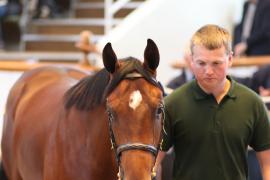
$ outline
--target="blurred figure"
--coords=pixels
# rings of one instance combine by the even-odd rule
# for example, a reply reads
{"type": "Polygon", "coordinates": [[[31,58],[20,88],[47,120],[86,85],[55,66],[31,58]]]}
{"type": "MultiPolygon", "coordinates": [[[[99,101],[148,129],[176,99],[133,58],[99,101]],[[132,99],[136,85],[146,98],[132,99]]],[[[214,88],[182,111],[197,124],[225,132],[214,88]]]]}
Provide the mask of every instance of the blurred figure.
{"type": "Polygon", "coordinates": [[[260,90],[260,95],[263,96],[270,96],[270,89],[266,89],[262,87],[260,87],[259,92],[260,90]]]}
{"type": "Polygon", "coordinates": [[[265,66],[261,67],[253,74],[253,75],[251,79],[251,83],[250,88],[252,89],[259,94],[262,95],[260,89],[270,89],[270,65],[265,66]]]}
{"type": "Polygon", "coordinates": [[[270,17],[270,0],[249,0],[245,2],[244,7],[243,15],[240,24],[235,27],[234,34],[234,41],[233,43],[235,56],[248,55],[246,56],[255,55],[263,55],[270,54],[270,25],[269,21],[270,17]]]}
{"type": "Polygon", "coordinates": [[[167,87],[171,89],[175,89],[179,87],[185,83],[193,79],[194,77],[191,71],[190,72],[189,63],[191,57],[190,54],[190,50],[188,49],[186,49],[184,53],[184,54],[183,58],[188,67],[187,68],[183,68],[181,71],[180,75],[177,76],[168,82],[167,87]]]}
{"type": "Polygon", "coordinates": [[[7,0],[0,0],[0,49],[3,49],[4,47],[3,31],[3,22],[5,15],[6,17],[7,11],[7,0]]]}
{"type": "Polygon", "coordinates": [[[57,8],[56,4],[54,0],[38,0],[32,3],[36,4],[35,7],[33,17],[33,19],[42,18],[54,18],[57,14],[57,8]]]}
{"type": "Polygon", "coordinates": [[[4,49],[5,45],[4,40],[4,36],[3,32],[4,26],[3,28],[5,18],[12,15],[20,15],[22,8],[19,0],[0,0],[0,49],[4,49]]]}
{"type": "MultiPolygon", "coordinates": [[[[269,21],[270,17],[270,0],[247,0],[244,5],[244,9],[242,19],[240,24],[235,27],[234,34],[234,41],[233,43],[235,56],[240,56],[247,55],[245,56],[264,55],[270,55],[270,25],[269,21]]],[[[260,67],[257,72],[255,72],[251,78],[237,78],[238,81],[246,85],[259,94],[264,96],[268,94],[270,86],[270,66],[260,67]]],[[[262,180],[262,176],[260,170],[259,164],[256,158],[255,152],[253,150],[249,150],[248,154],[249,174],[249,180],[262,180]]]]}
{"type": "Polygon", "coordinates": [[[94,53],[100,55],[101,55],[101,53],[98,49],[96,45],[92,42],[93,36],[92,32],[85,30],[80,33],[80,39],[75,45],[75,47],[79,49],[79,50],[83,52],[84,56],[82,60],[81,59],[81,64],[86,65],[93,65],[91,60],[88,59],[88,54],[90,53],[94,53]]]}
{"type": "MultiPolygon", "coordinates": [[[[270,55],[270,25],[269,21],[270,17],[270,0],[249,0],[245,2],[244,7],[243,16],[240,24],[235,27],[234,34],[234,44],[233,42],[234,50],[234,56],[245,56],[266,55],[270,55]]],[[[249,87],[256,92],[260,94],[259,89],[261,87],[266,88],[270,88],[270,84],[267,85],[267,82],[270,81],[270,76],[266,76],[268,75],[270,70],[270,66],[259,68],[257,72],[255,72],[251,78],[236,78],[237,81],[249,87]]]]}

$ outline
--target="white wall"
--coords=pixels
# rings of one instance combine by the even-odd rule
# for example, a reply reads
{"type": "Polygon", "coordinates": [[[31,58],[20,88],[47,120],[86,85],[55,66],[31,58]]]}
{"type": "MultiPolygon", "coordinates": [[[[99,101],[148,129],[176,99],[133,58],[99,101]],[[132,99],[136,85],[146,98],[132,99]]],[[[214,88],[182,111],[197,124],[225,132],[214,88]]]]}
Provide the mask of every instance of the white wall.
{"type": "Polygon", "coordinates": [[[158,78],[161,82],[165,83],[180,72],[177,70],[172,70],[169,64],[178,59],[182,59],[183,52],[187,45],[191,36],[197,29],[203,25],[211,23],[217,24],[226,28],[231,31],[234,23],[240,20],[242,10],[243,0],[190,0],[186,1],[180,0],[148,0],[148,1],[127,18],[107,37],[99,43],[99,47],[103,48],[106,42],[110,41],[118,57],[133,56],[142,59],[147,37],[148,38],[152,38],[157,44],[160,50],[161,62],[158,72],[158,78]]]}
{"type": "MultiPolygon", "coordinates": [[[[19,77],[21,74],[21,72],[14,72],[0,71],[0,106],[0,145],[1,143],[3,121],[3,117],[5,109],[6,100],[10,89],[11,89],[12,86],[19,77]]],[[[0,158],[1,156],[1,149],[0,151],[0,158]]]]}

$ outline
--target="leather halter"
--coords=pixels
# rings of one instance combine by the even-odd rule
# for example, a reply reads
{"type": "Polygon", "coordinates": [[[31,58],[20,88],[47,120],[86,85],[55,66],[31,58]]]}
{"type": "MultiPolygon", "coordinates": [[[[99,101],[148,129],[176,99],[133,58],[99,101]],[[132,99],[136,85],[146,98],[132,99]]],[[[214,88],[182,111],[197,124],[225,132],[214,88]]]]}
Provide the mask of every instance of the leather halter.
{"type": "MultiPolygon", "coordinates": [[[[161,150],[162,140],[162,131],[161,134],[159,144],[156,148],[154,145],[139,143],[138,142],[125,144],[119,145],[117,145],[112,127],[112,123],[114,119],[114,117],[111,108],[108,104],[108,101],[106,101],[106,110],[108,114],[109,125],[110,141],[111,139],[112,149],[114,150],[117,163],[119,168],[119,172],[118,175],[119,175],[121,180],[122,180],[123,174],[121,166],[121,160],[120,162],[121,153],[125,151],[132,150],[140,150],[149,152],[153,154],[156,159],[156,157],[160,148],[161,150]]],[[[134,73],[127,74],[125,77],[125,79],[131,79],[144,77],[142,75],[136,72],[132,72],[134,73]]],[[[159,108],[162,110],[162,128],[163,130],[164,120],[164,105],[162,101],[159,108]]],[[[156,178],[156,173],[152,171],[151,178],[153,180],[156,178]]],[[[153,78],[154,81],[158,84],[160,89],[163,91],[163,89],[157,81],[153,78]]]]}

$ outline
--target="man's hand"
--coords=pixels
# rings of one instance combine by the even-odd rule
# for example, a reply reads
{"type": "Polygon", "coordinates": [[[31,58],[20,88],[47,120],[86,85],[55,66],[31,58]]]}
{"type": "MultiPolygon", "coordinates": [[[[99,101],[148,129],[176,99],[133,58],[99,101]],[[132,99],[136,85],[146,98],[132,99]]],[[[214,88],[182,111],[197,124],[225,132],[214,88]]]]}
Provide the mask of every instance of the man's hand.
{"type": "Polygon", "coordinates": [[[240,42],[242,43],[239,43],[235,46],[234,51],[234,55],[238,57],[239,56],[240,56],[244,55],[246,50],[247,50],[247,44],[244,42],[240,42]]]}
{"type": "Polygon", "coordinates": [[[270,96],[270,89],[265,88],[261,86],[259,88],[259,94],[262,96],[270,96]]]}

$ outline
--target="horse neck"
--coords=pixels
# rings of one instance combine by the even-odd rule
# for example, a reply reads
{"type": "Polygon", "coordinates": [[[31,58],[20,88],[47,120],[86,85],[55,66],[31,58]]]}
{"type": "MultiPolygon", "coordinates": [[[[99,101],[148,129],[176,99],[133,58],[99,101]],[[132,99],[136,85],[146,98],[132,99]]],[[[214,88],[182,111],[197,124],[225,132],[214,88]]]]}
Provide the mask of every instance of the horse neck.
{"type": "Polygon", "coordinates": [[[60,134],[66,134],[63,137],[65,142],[72,142],[72,144],[79,142],[79,143],[84,145],[85,149],[86,148],[92,149],[95,142],[98,141],[109,142],[109,132],[107,131],[108,127],[107,116],[104,106],[99,106],[99,107],[92,109],[94,110],[85,111],[81,111],[74,108],[72,108],[66,113],[65,117],[59,125],[59,130],[60,134]]]}
{"type": "MultiPolygon", "coordinates": [[[[58,129],[58,133],[61,137],[63,143],[59,145],[64,152],[63,155],[68,162],[68,166],[78,167],[78,163],[81,168],[85,168],[85,171],[91,173],[95,169],[92,164],[104,164],[106,161],[106,166],[102,167],[99,167],[98,174],[99,172],[101,177],[107,176],[109,175],[105,175],[109,173],[117,174],[117,169],[113,154],[111,150],[111,145],[109,137],[107,114],[104,106],[99,106],[93,110],[87,111],[80,111],[73,108],[64,116],[66,116],[59,125],[58,129]]],[[[96,178],[101,179],[103,178],[96,178]]]]}

